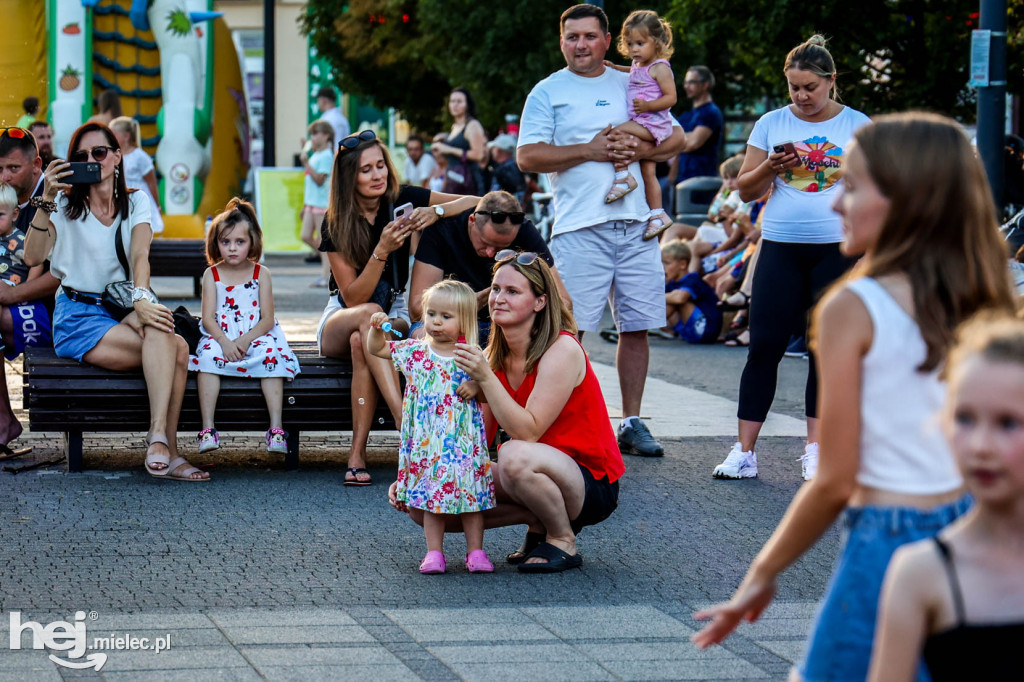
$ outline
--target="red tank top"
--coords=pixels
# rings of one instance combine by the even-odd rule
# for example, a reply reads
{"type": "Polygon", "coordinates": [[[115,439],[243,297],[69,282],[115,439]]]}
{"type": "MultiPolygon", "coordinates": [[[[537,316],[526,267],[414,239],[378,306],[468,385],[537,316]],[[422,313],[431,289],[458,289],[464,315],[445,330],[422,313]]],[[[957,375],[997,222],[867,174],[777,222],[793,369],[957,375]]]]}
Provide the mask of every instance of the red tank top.
{"type": "MultiPolygon", "coordinates": [[[[605,401],[597,378],[584,351],[586,374],[582,382],[574,388],[561,412],[538,441],[562,451],[579,464],[589,470],[598,481],[607,476],[610,483],[618,480],[626,471],[610,421],[605,401]]],[[[514,390],[510,385],[503,369],[496,371],[496,376],[518,405],[525,407],[535,385],[537,371],[536,366],[533,371],[527,374],[518,390],[514,390]]],[[[561,332],[575,341],[577,337],[567,332],[561,332]]]]}

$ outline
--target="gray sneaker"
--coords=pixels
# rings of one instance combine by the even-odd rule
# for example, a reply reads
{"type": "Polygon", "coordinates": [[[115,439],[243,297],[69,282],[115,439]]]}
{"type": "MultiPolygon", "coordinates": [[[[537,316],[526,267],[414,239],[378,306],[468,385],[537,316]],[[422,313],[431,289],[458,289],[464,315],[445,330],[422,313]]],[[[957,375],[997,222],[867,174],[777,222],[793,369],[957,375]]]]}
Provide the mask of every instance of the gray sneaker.
{"type": "Polygon", "coordinates": [[[618,442],[621,454],[629,454],[647,457],[663,457],[664,449],[654,438],[642,420],[636,419],[627,426],[619,430],[618,437],[618,442]]]}

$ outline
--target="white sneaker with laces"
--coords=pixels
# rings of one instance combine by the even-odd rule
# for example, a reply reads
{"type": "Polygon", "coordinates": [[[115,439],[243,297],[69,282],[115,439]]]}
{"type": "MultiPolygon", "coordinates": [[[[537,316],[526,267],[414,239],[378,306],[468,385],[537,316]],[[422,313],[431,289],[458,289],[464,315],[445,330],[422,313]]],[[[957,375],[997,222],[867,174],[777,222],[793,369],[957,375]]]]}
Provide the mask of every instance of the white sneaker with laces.
{"type": "Polygon", "coordinates": [[[758,474],[756,453],[752,450],[744,452],[741,443],[737,442],[722,463],[715,467],[713,474],[713,478],[727,479],[756,478],[758,474]]]}
{"type": "Polygon", "coordinates": [[[804,454],[799,459],[801,462],[802,475],[805,481],[813,479],[817,472],[819,457],[819,446],[817,442],[813,442],[806,445],[804,454]]]}

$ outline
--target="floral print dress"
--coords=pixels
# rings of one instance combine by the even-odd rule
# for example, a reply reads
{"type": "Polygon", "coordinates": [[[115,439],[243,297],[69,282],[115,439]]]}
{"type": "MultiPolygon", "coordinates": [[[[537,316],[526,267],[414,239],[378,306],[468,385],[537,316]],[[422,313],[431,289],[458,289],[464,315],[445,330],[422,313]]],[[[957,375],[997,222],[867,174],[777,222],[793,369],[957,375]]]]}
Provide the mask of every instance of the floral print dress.
{"type": "MultiPolygon", "coordinates": [[[[289,347],[279,323],[275,321],[274,327],[266,334],[253,340],[243,358],[235,362],[225,361],[220,344],[201,326],[202,336],[197,347],[196,355],[190,357],[189,370],[228,376],[237,376],[261,378],[281,377],[289,380],[300,372],[298,360],[289,347]]],[[[259,293],[259,264],[255,264],[252,279],[240,285],[227,285],[220,280],[216,265],[211,269],[215,281],[217,306],[215,317],[222,330],[231,339],[235,339],[251,330],[260,320],[259,293]]]]}
{"type": "Polygon", "coordinates": [[[396,497],[409,506],[437,514],[460,514],[480,511],[495,507],[494,492],[481,407],[476,400],[465,401],[457,395],[456,389],[471,378],[462,370],[458,369],[453,357],[437,355],[424,340],[411,339],[390,343],[393,363],[406,376],[407,382],[404,397],[396,497]]]}

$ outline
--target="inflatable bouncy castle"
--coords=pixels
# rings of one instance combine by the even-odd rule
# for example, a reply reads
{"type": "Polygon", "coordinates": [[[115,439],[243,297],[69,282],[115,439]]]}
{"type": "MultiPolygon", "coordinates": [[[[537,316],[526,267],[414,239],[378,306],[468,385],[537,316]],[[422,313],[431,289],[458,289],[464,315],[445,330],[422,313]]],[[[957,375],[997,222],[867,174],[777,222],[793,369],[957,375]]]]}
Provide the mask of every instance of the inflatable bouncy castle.
{"type": "Polygon", "coordinates": [[[39,100],[49,102],[48,116],[54,128],[54,152],[63,155],[72,132],[94,114],[93,100],[106,89],[118,93],[124,114],[140,122],[143,149],[155,157],[165,226],[163,238],[202,238],[205,216],[216,212],[234,195],[241,193],[248,171],[250,134],[241,72],[231,36],[219,14],[210,11],[213,0],[0,0],[0,7],[34,24],[45,22],[45,49],[33,40],[10,46],[21,53],[7,56],[5,67],[37,77],[25,83],[40,90],[39,100]],[[39,87],[39,75],[44,79],[45,89],[39,87]]]}

